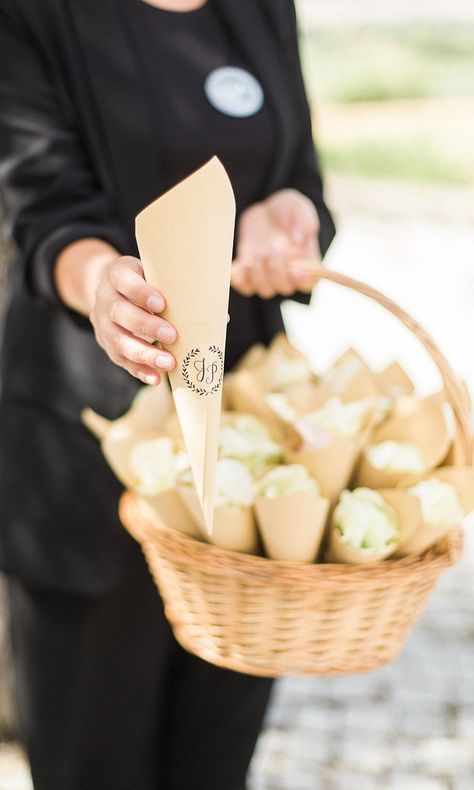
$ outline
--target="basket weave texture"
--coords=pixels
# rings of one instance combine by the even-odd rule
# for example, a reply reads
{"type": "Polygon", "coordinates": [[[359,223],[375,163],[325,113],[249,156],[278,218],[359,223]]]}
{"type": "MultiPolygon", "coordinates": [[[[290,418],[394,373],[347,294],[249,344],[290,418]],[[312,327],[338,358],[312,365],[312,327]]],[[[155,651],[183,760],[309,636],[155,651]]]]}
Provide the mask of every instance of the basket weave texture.
{"type": "Polygon", "coordinates": [[[387,663],[396,656],[441,572],[458,560],[462,543],[460,530],[456,530],[443,542],[423,555],[367,565],[313,564],[280,562],[229,551],[197,541],[162,525],[154,511],[138,495],[128,492],[122,498],[120,512],[123,523],[140,543],[153,576],[164,600],[166,615],[178,640],[184,648],[221,667],[262,676],[347,674],[371,670],[387,663]]]}
{"type": "MultiPolygon", "coordinates": [[[[365,565],[313,564],[281,562],[229,551],[193,539],[162,524],[154,511],[137,495],[127,491],[121,499],[120,516],[125,526],[141,545],[150,569],[162,596],[166,613],[177,639],[185,649],[218,666],[260,676],[348,674],[372,670],[390,662],[398,653],[440,574],[459,559],[462,546],[461,529],[453,530],[447,538],[423,554],[365,565]]],[[[407,313],[378,291],[347,276],[318,267],[313,270],[315,280],[327,279],[357,291],[376,301],[392,313],[419,339],[439,369],[447,399],[452,406],[456,424],[454,459],[460,466],[473,463],[469,423],[470,406],[465,391],[431,337],[407,313]]]]}

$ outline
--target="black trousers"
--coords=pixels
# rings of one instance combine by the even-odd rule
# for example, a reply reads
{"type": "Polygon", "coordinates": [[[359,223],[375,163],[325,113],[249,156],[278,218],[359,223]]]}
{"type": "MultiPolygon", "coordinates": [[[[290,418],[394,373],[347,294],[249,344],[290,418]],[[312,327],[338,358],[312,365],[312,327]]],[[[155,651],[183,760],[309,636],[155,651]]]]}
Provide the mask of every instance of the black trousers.
{"type": "Polygon", "coordinates": [[[271,681],[219,669],[187,653],[176,643],[166,620],[158,593],[144,564],[111,592],[95,598],[29,586],[12,577],[8,585],[19,716],[36,790],[244,790],[246,774],[271,690],[271,681]]]}

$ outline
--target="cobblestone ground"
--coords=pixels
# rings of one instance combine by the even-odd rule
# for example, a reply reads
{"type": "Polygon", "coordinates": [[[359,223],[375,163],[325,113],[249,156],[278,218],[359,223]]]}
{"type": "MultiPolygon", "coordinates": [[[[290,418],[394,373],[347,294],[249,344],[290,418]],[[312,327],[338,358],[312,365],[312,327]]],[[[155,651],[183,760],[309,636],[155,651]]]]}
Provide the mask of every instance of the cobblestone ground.
{"type": "Polygon", "coordinates": [[[446,572],[427,608],[398,659],[390,666],[366,675],[336,678],[285,679],[278,684],[269,716],[254,759],[252,790],[474,790],[474,535],[470,535],[462,562],[454,569],[446,572]]]}
{"type": "MultiPolygon", "coordinates": [[[[472,519],[462,563],[445,574],[399,658],[391,666],[366,675],[338,678],[285,679],[278,684],[252,766],[250,790],[474,790],[474,523],[472,519]]],[[[371,187],[356,182],[333,182],[334,204],[340,208],[339,237],[330,254],[330,265],[376,285],[401,302],[434,334],[458,372],[474,387],[474,359],[472,354],[474,277],[472,263],[474,244],[474,201],[470,192],[409,189],[392,185],[371,187]]],[[[393,335],[393,322],[384,322],[379,312],[360,308],[360,301],[334,288],[323,286],[311,311],[296,307],[287,312],[290,335],[317,360],[324,361],[352,341],[375,365],[397,355],[421,387],[430,390],[438,385],[432,369],[406,333],[393,335]]],[[[0,790],[31,790],[26,764],[16,746],[0,746],[0,790]]]]}

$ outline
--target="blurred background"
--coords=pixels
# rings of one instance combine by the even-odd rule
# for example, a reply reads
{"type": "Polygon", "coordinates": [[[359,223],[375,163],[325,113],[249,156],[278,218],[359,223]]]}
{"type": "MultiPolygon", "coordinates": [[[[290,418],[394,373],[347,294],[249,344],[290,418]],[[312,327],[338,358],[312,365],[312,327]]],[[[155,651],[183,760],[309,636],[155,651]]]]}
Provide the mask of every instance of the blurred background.
{"type": "MultiPolygon", "coordinates": [[[[458,373],[474,388],[474,2],[464,0],[298,0],[305,74],[327,185],[327,197],[337,217],[338,234],[327,258],[327,265],[373,284],[403,306],[429,330],[458,373]]],[[[474,521],[466,532],[466,549],[462,563],[446,574],[397,662],[365,677],[288,679],[279,682],[252,767],[250,790],[474,790],[474,521]]],[[[321,282],[310,309],[292,304],[284,309],[289,338],[311,356],[316,368],[323,367],[350,343],[358,348],[376,368],[397,357],[424,393],[440,387],[437,373],[421,348],[393,318],[355,293],[321,282]]],[[[14,730],[8,697],[6,659],[0,657],[0,790],[31,790],[26,765],[13,739],[14,730]]],[[[8,650],[0,635],[2,656],[8,650]]]]}

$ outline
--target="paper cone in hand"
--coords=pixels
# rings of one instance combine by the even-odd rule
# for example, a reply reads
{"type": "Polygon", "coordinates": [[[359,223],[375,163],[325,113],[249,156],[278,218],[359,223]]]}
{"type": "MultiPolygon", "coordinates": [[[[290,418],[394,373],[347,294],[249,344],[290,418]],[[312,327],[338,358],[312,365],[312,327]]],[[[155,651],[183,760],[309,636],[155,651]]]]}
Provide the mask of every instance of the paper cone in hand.
{"type": "Polygon", "coordinates": [[[377,562],[386,559],[395,553],[402,542],[411,537],[419,526],[421,519],[421,511],[419,503],[416,498],[403,491],[391,489],[381,489],[377,491],[396,514],[399,528],[399,537],[397,541],[390,544],[382,550],[370,552],[356,549],[345,542],[335,524],[335,514],[333,518],[333,523],[331,528],[326,558],[327,562],[361,564],[377,562]]]}
{"type": "MultiPolygon", "coordinates": [[[[420,452],[420,471],[425,471],[440,464],[448,453],[452,439],[442,405],[408,399],[402,399],[402,403],[398,408],[380,427],[376,429],[372,438],[372,445],[377,445],[387,441],[392,441],[414,446],[420,452]]],[[[394,488],[400,479],[408,474],[410,470],[379,467],[369,460],[370,448],[364,448],[356,475],[356,485],[372,488],[394,488]]]]}
{"type": "MultiPolygon", "coordinates": [[[[409,488],[419,482],[436,479],[449,484],[454,488],[462,511],[457,519],[444,521],[440,520],[434,523],[422,518],[419,526],[413,535],[409,536],[402,542],[397,551],[397,556],[422,553],[446,536],[454,527],[458,527],[463,517],[474,510],[474,469],[470,467],[441,467],[424,474],[412,475],[402,478],[399,483],[400,488],[409,488]]],[[[439,518],[440,509],[438,506],[436,514],[439,518]]]]}
{"type": "Polygon", "coordinates": [[[165,318],[178,330],[178,341],[170,348],[176,359],[176,367],[169,375],[176,407],[191,465],[197,493],[208,531],[212,532],[212,523],[225,345],[235,212],[235,201],[227,174],[217,158],[213,158],[210,162],[144,209],[136,218],[136,236],[146,280],[163,293],[166,300],[165,318]]]}
{"type": "MultiPolygon", "coordinates": [[[[216,505],[213,516],[213,534],[206,537],[209,542],[222,548],[243,553],[258,554],[258,537],[252,507],[232,508],[224,508],[216,505]]],[[[190,487],[181,486],[178,491],[184,505],[192,517],[197,523],[203,533],[205,526],[202,512],[196,492],[190,487]]]]}
{"type": "Polygon", "coordinates": [[[276,497],[257,496],[255,503],[258,525],[266,553],[271,558],[277,560],[308,562],[314,562],[317,556],[323,535],[330,504],[328,499],[323,498],[316,493],[302,490],[276,497]]]}

